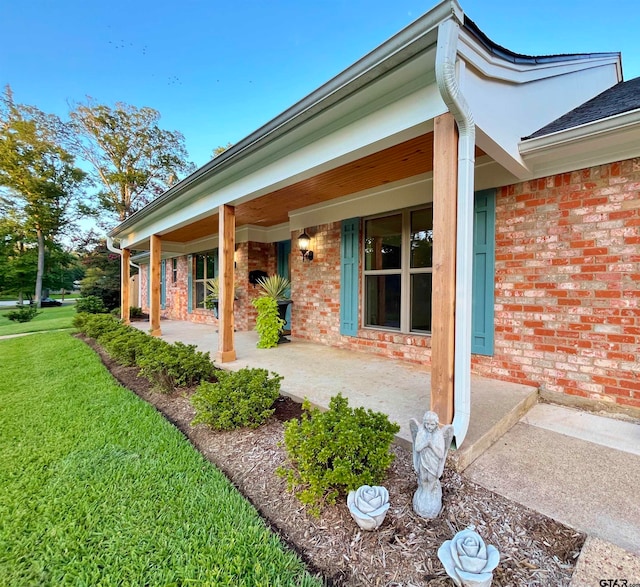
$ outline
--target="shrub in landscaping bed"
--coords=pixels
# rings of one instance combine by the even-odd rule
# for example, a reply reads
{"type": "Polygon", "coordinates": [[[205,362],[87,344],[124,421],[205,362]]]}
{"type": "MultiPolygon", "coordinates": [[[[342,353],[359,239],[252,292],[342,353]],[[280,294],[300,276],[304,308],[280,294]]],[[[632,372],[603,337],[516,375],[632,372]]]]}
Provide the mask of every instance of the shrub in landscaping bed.
{"type": "Polygon", "coordinates": [[[279,468],[278,473],[287,479],[289,490],[294,492],[302,503],[311,506],[312,513],[318,513],[323,502],[334,503],[339,494],[344,494],[363,485],[379,485],[394,458],[389,449],[395,434],[400,430],[399,426],[389,421],[387,415],[362,408],[349,408],[347,399],[340,394],[331,398],[328,411],[322,412],[316,408],[312,409],[307,399],[303,404],[303,414],[300,421],[292,420],[285,425],[284,442],[290,466],[279,468]]]}
{"type": "Polygon", "coordinates": [[[90,295],[78,298],[76,302],[76,311],[79,313],[83,312],[85,313],[96,314],[107,313],[108,311],[102,299],[97,296],[90,295]]]}
{"type": "Polygon", "coordinates": [[[191,400],[196,410],[196,416],[192,424],[204,423],[214,429],[221,430],[226,430],[245,426],[255,428],[267,420],[275,412],[274,403],[279,396],[282,377],[273,372],[270,378],[267,369],[256,369],[244,368],[236,372],[218,371],[216,383],[201,383],[191,400]]]}
{"type": "Polygon", "coordinates": [[[29,305],[25,306],[21,305],[17,305],[15,310],[9,311],[5,315],[9,320],[21,323],[30,322],[34,318],[40,313],[35,305],[29,305]]]}
{"type": "Polygon", "coordinates": [[[107,352],[117,363],[127,366],[136,366],[138,357],[142,355],[145,347],[150,339],[149,335],[136,329],[124,326],[113,332],[107,333],[100,337],[99,342],[107,352]]]}
{"type": "Polygon", "coordinates": [[[146,378],[160,391],[171,392],[176,387],[187,387],[195,385],[201,381],[211,380],[216,370],[210,360],[208,353],[196,351],[196,345],[188,345],[178,342],[171,344],[161,339],[152,337],[132,327],[123,324],[109,314],[91,314],[81,313],[74,318],[73,325],[85,335],[96,340],[114,360],[123,365],[131,366],[135,365],[141,369],[140,374],[146,378]]]}
{"type": "Polygon", "coordinates": [[[189,387],[195,385],[201,381],[211,379],[216,369],[211,362],[208,353],[197,351],[195,345],[186,345],[180,342],[169,344],[161,340],[149,337],[150,341],[145,345],[140,356],[136,358],[136,363],[141,369],[141,374],[152,382],[159,391],[170,392],[176,387],[189,387]]]}
{"type": "Polygon", "coordinates": [[[96,339],[108,332],[115,331],[121,328],[122,324],[115,318],[108,314],[79,314],[74,320],[72,324],[88,337],[96,339]]]}

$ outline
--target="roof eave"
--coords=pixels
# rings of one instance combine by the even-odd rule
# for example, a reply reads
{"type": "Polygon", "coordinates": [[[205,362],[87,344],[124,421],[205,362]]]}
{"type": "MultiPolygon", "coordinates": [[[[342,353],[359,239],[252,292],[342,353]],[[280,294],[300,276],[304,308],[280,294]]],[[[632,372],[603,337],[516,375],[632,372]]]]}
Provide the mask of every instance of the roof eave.
{"type": "Polygon", "coordinates": [[[183,194],[212,174],[221,171],[309,119],[320,112],[329,108],[402,63],[410,59],[432,44],[431,40],[424,42],[430,33],[436,32],[439,23],[452,16],[461,22],[464,16],[457,0],[448,0],[438,5],[326,83],[267,123],[179,182],[109,232],[109,236],[117,237],[151,213],[183,194]]]}
{"type": "Polygon", "coordinates": [[[602,135],[629,129],[635,126],[640,127],[640,109],[638,109],[606,118],[536,137],[522,140],[520,144],[520,151],[523,156],[532,155],[562,146],[566,146],[586,138],[594,138],[602,135]]]}

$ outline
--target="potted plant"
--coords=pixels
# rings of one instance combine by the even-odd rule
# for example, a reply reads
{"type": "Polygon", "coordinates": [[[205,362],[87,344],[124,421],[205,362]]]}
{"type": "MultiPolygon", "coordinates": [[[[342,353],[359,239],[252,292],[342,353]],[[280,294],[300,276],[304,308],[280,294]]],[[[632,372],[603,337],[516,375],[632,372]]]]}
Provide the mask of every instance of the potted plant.
{"type": "Polygon", "coordinates": [[[258,280],[257,284],[261,289],[261,296],[252,302],[258,311],[256,327],[260,335],[258,346],[262,348],[270,348],[282,342],[290,342],[281,334],[286,323],[286,314],[287,308],[292,302],[289,296],[290,282],[287,278],[277,275],[273,275],[258,280]]]}
{"type": "MultiPolygon", "coordinates": [[[[205,308],[209,309],[213,309],[215,318],[218,318],[219,296],[219,278],[215,277],[206,281],[207,294],[202,303],[205,308]]],[[[239,289],[236,285],[234,288],[234,300],[238,298],[239,289]]]]}

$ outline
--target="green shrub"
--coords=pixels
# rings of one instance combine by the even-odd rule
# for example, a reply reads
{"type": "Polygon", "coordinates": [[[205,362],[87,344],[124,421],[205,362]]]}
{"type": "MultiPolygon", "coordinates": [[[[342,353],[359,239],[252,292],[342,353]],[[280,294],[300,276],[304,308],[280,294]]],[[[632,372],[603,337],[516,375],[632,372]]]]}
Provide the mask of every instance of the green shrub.
{"type": "Polygon", "coordinates": [[[117,330],[121,325],[119,321],[109,314],[95,314],[93,315],[89,315],[85,320],[82,327],[82,332],[87,336],[91,338],[98,339],[107,332],[117,330]]]}
{"type": "Polygon", "coordinates": [[[208,353],[196,351],[196,345],[186,345],[180,342],[171,344],[161,339],[153,337],[135,328],[123,324],[110,314],[94,314],[80,313],[74,318],[73,325],[88,337],[96,339],[109,355],[117,362],[123,365],[140,367],[140,374],[148,379],[157,389],[169,393],[176,387],[189,387],[197,384],[201,381],[211,379],[216,369],[211,362],[208,353]]]}
{"type": "Polygon", "coordinates": [[[145,333],[133,328],[123,326],[122,329],[115,331],[109,336],[101,336],[100,343],[111,357],[117,362],[122,365],[129,366],[135,366],[139,358],[143,353],[146,346],[151,338],[145,333]]]}
{"type": "Polygon", "coordinates": [[[90,319],[92,315],[84,312],[75,315],[72,321],[72,326],[80,331],[78,332],[84,333],[85,325],[88,319],[90,319]]]}
{"type": "Polygon", "coordinates": [[[143,316],[143,312],[141,307],[137,307],[131,306],[130,309],[130,318],[140,318],[143,316]]]}
{"type": "Polygon", "coordinates": [[[164,341],[150,337],[150,341],[144,346],[140,355],[136,357],[136,363],[141,369],[141,375],[150,380],[158,390],[165,392],[171,392],[176,387],[190,387],[204,380],[210,379],[213,375],[215,368],[211,362],[208,353],[197,351],[195,345],[186,345],[180,342],[169,344],[164,341]]]}
{"type": "Polygon", "coordinates": [[[244,368],[236,372],[218,371],[216,383],[201,383],[191,401],[196,410],[196,416],[191,425],[203,423],[217,430],[226,430],[246,426],[255,428],[267,420],[275,411],[273,405],[279,394],[282,377],[273,372],[269,378],[269,372],[265,369],[256,369],[244,368]]]}
{"type": "Polygon", "coordinates": [[[5,315],[9,320],[21,323],[29,322],[39,314],[38,310],[36,305],[16,305],[16,309],[8,312],[5,315]]]}
{"type": "Polygon", "coordinates": [[[279,317],[278,305],[276,300],[271,297],[264,296],[254,299],[252,303],[258,312],[256,323],[256,330],[259,335],[258,348],[272,348],[277,346],[280,334],[286,322],[279,317]]]}
{"type": "Polygon", "coordinates": [[[376,485],[381,483],[387,470],[394,458],[389,449],[395,435],[400,429],[398,425],[389,421],[387,415],[362,408],[349,408],[347,399],[340,394],[331,398],[328,412],[322,412],[316,408],[312,409],[307,399],[303,404],[302,420],[292,420],[285,424],[284,441],[290,466],[279,468],[278,473],[287,479],[289,490],[294,492],[302,503],[311,506],[311,512],[317,515],[323,502],[334,503],[339,494],[344,494],[363,485],[376,485]]]}
{"type": "Polygon", "coordinates": [[[88,296],[84,296],[77,299],[75,308],[78,313],[83,312],[93,314],[100,314],[108,312],[108,310],[104,304],[103,300],[99,296],[90,295],[88,296]]]}

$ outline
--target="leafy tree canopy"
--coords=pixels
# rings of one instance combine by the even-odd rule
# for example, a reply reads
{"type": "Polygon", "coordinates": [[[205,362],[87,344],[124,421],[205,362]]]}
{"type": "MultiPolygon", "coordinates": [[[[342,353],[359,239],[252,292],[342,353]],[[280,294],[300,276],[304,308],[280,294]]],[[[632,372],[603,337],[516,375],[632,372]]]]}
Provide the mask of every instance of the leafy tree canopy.
{"type": "Polygon", "coordinates": [[[151,201],[177,182],[181,176],[194,170],[195,166],[187,160],[184,136],[178,132],[161,129],[158,125],[161,113],[150,107],[138,108],[118,101],[114,107],[100,104],[89,97],[86,103],[77,105],[70,113],[73,133],[70,137],[73,150],[93,166],[93,177],[102,188],[98,195],[99,207],[114,214],[118,221],[122,221],[151,201]]]}

